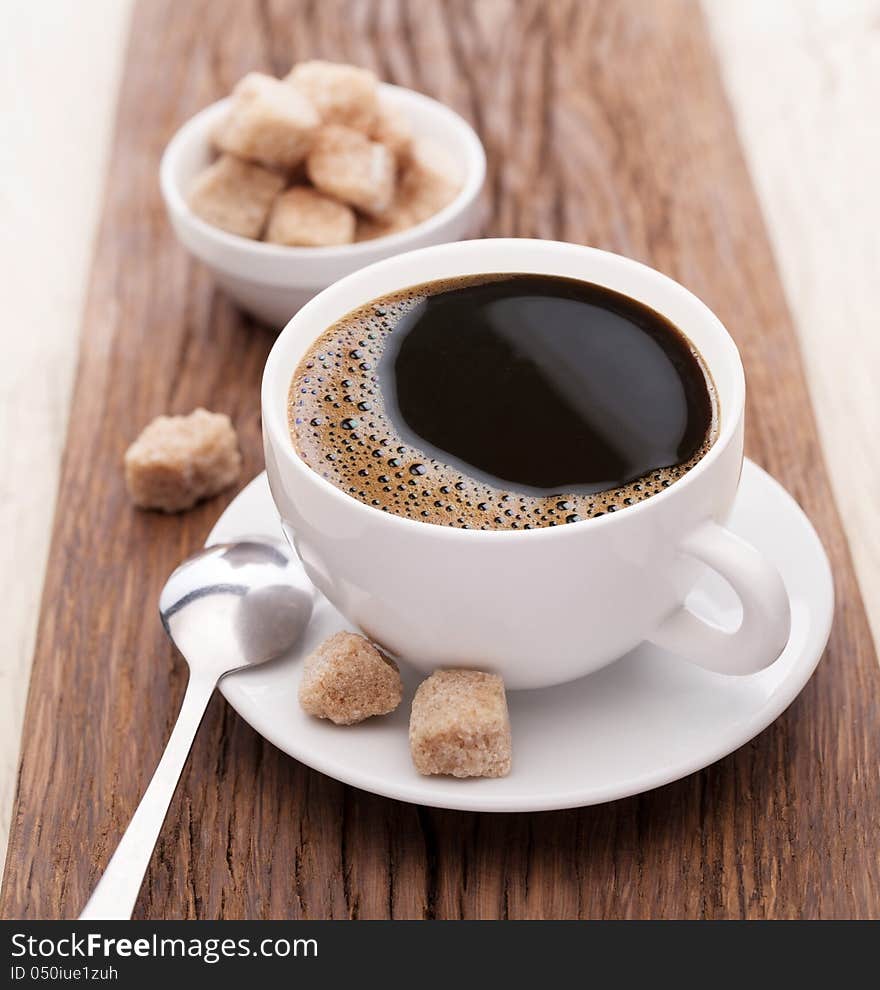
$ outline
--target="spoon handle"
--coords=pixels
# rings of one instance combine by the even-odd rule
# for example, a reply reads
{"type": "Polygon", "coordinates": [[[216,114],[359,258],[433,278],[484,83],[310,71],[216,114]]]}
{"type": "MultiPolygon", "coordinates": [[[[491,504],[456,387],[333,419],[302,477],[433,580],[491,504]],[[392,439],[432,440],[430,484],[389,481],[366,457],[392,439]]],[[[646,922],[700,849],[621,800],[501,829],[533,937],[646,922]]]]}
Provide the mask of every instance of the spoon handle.
{"type": "Polygon", "coordinates": [[[80,920],[122,920],[130,918],[149,862],[193,741],[216,684],[214,677],[198,677],[191,672],[179,715],[162,757],[143,797],[104,872],[80,916],[80,920]]]}

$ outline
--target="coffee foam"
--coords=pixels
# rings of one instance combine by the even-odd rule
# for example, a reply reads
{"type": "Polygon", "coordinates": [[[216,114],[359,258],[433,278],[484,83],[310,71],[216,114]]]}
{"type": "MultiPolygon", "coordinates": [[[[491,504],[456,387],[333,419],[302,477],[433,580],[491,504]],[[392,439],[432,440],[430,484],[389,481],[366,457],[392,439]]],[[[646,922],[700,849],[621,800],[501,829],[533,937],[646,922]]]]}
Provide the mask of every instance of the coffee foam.
{"type": "Polygon", "coordinates": [[[561,492],[548,496],[536,496],[478,481],[402,439],[387,412],[378,379],[378,369],[387,338],[400,318],[429,295],[486,280],[486,276],[432,282],[381,298],[350,313],[322,334],[301,360],[292,379],[288,397],[288,423],[295,447],[305,464],[336,487],[369,506],[417,521],[440,525],[487,530],[533,529],[574,523],[618,511],[662,491],[686,473],[705,455],[717,436],[717,403],[711,378],[698,353],[692,349],[703,368],[715,411],[709,436],[686,463],[656,470],[624,486],[590,495],[561,492]]]}

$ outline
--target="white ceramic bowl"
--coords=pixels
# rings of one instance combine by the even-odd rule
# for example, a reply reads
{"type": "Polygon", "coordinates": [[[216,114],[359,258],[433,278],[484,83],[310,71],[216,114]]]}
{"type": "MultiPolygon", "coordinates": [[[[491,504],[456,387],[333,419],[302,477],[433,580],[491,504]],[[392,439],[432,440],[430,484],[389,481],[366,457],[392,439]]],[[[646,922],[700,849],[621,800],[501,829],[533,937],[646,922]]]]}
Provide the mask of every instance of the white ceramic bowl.
{"type": "Polygon", "coordinates": [[[323,248],[289,247],[259,242],[225,232],[202,221],[187,207],[186,194],[194,178],[214,158],[209,135],[228,107],[228,100],[220,100],[195,115],[176,133],[165,150],[160,167],[160,184],[170,221],[180,242],[213,272],[216,282],[243,308],[279,330],[306,301],[336,280],[378,260],[412,249],[458,240],[474,232],[478,219],[478,201],[485,177],[485,153],[479,138],[467,122],[450,108],[424,95],[405,88],[382,83],[380,97],[407,115],[415,135],[429,137],[441,143],[461,167],[463,185],[457,197],[446,207],[423,222],[405,231],[355,244],[323,248]]]}

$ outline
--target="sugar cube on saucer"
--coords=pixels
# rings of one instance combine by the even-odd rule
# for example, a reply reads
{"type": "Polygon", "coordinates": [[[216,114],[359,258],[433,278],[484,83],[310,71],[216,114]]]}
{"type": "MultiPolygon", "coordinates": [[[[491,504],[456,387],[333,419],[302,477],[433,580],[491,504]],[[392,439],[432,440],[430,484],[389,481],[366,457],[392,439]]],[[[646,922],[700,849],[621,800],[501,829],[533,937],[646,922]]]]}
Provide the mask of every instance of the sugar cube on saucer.
{"type": "Polygon", "coordinates": [[[402,696],[402,685],[397,665],[363,637],[349,632],[342,631],[325,640],[305,661],[299,688],[299,702],[304,711],[313,716],[328,719],[339,725],[354,724],[372,716],[387,714],[397,708],[402,696]]]}
{"type": "Polygon", "coordinates": [[[436,671],[419,686],[413,699],[409,730],[410,747],[416,769],[423,775],[442,774],[458,777],[500,777],[509,774],[511,766],[511,735],[507,705],[503,681],[499,676],[478,671],[453,669],[436,671]]]}

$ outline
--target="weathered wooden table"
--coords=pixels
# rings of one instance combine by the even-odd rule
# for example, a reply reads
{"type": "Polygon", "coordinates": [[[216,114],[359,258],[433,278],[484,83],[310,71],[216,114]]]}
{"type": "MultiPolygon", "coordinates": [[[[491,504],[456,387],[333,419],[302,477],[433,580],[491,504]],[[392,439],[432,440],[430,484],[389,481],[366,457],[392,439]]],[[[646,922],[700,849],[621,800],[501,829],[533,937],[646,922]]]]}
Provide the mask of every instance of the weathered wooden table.
{"type": "Polygon", "coordinates": [[[241,431],[247,478],[261,470],[258,386],[273,334],[237,313],[175,242],[160,206],[156,167],[164,144],[179,124],[253,68],[281,74],[297,58],[326,57],[372,65],[383,77],[440,97],[473,121],[488,148],[487,235],[557,237],[607,248],[646,261],[683,282],[717,311],[742,349],[750,384],[747,452],[785,484],[815,522],[833,563],[838,603],[830,646],[813,680],[790,709],[756,740],[705,771],[642,796],[591,809],[530,815],[467,815],[402,805],[339,784],[278,753],[217,698],[207,714],[144,885],[135,916],[216,918],[867,917],[880,915],[880,773],[874,748],[880,731],[880,677],[857,586],[824,468],[789,317],[700,13],[695,3],[521,0],[285,3],[141,0],[134,19],[106,201],[93,272],[25,725],[19,786],[2,896],[3,917],[75,917],[108,858],[162,752],[187,676],[155,619],[155,599],[168,571],[203,541],[228,495],[177,519],[132,512],[124,495],[119,460],[130,438],[155,414],[203,405],[231,413],[241,431]]]}

